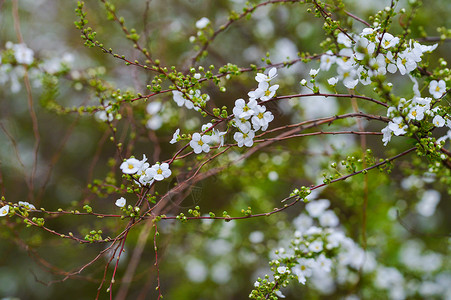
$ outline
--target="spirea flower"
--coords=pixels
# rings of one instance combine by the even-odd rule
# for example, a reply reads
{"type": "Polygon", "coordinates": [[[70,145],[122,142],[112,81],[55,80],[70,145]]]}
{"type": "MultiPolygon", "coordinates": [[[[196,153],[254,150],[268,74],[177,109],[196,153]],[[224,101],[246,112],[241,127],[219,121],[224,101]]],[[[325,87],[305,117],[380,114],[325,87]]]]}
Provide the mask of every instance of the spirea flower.
{"type": "Polygon", "coordinates": [[[383,133],[383,137],[382,141],[384,144],[385,147],[391,139],[393,131],[388,127],[390,126],[387,126],[380,131],[383,133]]]}
{"type": "Polygon", "coordinates": [[[177,129],[174,133],[172,138],[170,142],[168,143],[172,144],[176,143],[178,138],[179,138],[180,134],[180,129],[177,129]]]}
{"type": "Polygon", "coordinates": [[[320,68],[318,69],[312,69],[309,71],[309,75],[314,78],[314,76],[315,78],[320,70],[320,68]]]}
{"type": "Polygon", "coordinates": [[[37,208],[32,204],[31,204],[28,202],[23,201],[19,201],[18,204],[18,205],[26,208],[31,210],[35,210],[37,208]]]}
{"type": "Polygon", "coordinates": [[[210,24],[210,20],[208,18],[204,17],[203,17],[197,21],[195,25],[197,29],[202,29],[209,25],[210,24]]]}
{"type": "Polygon", "coordinates": [[[236,117],[242,119],[240,118],[249,119],[254,113],[254,112],[252,108],[257,105],[257,104],[256,100],[252,99],[246,105],[246,102],[242,99],[238,99],[235,101],[235,105],[233,109],[233,113],[236,117]]]}
{"type": "Polygon", "coordinates": [[[139,182],[143,185],[151,185],[154,181],[154,173],[151,168],[148,167],[149,164],[145,163],[147,164],[147,168],[144,170],[144,174],[141,174],[140,179],[139,177],[139,182]]]}
{"type": "Polygon", "coordinates": [[[144,154],[143,156],[143,160],[140,161],[135,158],[130,158],[125,161],[121,164],[120,168],[124,174],[133,174],[137,173],[140,168],[147,160],[146,156],[144,154]]]}
{"type": "Polygon", "coordinates": [[[250,130],[249,132],[245,133],[240,132],[236,132],[234,135],[234,139],[237,141],[238,145],[238,147],[242,147],[244,145],[247,147],[251,147],[253,144],[253,139],[255,136],[255,135],[254,131],[250,130]]]}
{"type": "Polygon", "coordinates": [[[432,80],[430,83],[429,88],[429,93],[436,99],[440,98],[445,92],[446,90],[446,84],[444,80],[441,80],[437,82],[436,80],[432,80]]]}
{"type": "Polygon", "coordinates": [[[321,200],[317,200],[310,202],[306,205],[306,209],[310,216],[314,217],[318,217],[322,215],[325,210],[330,206],[330,201],[326,199],[319,199],[321,200]]]}
{"type": "Polygon", "coordinates": [[[433,119],[433,123],[435,127],[443,127],[445,124],[445,120],[440,115],[436,115],[433,119]]]}
{"type": "Polygon", "coordinates": [[[202,152],[208,153],[210,151],[210,147],[208,143],[210,142],[212,136],[206,135],[201,136],[199,133],[194,133],[190,142],[190,145],[193,149],[196,154],[198,154],[202,152]]]}
{"type": "Polygon", "coordinates": [[[308,248],[311,251],[317,253],[322,251],[323,249],[323,242],[319,240],[316,240],[311,243],[310,244],[308,248]]]}
{"type": "Polygon", "coordinates": [[[336,59],[336,58],[331,50],[328,50],[326,53],[321,56],[321,60],[320,69],[326,71],[328,71],[333,63],[335,63],[336,59]]]}
{"type": "Polygon", "coordinates": [[[381,46],[385,49],[387,49],[396,46],[399,42],[399,38],[397,37],[395,37],[389,33],[386,32],[383,37],[381,42],[381,46]]]}
{"type": "Polygon", "coordinates": [[[409,120],[415,120],[419,121],[423,119],[424,117],[424,113],[426,109],[424,106],[416,105],[410,109],[408,116],[409,120]]]}
{"type": "Polygon", "coordinates": [[[277,75],[277,69],[274,67],[270,69],[267,75],[266,75],[263,73],[257,73],[255,79],[258,82],[266,81],[268,82],[275,78],[277,75]]]}
{"type": "Polygon", "coordinates": [[[164,178],[168,178],[172,173],[170,169],[169,170],[169,165],[168,163],[164,163],[162,164],[155,164],[150,168],[148,169],[149,175],[153,176],[154,179],[158,181],[160,181],[164,179],[164,178]]]}
{"type": "Polygon", "coordinates": [[[251,117],[253,118],[251,119],[253,127],[256,131],[262,129],[260,130],[265,131],[268,127],[269,122],[271,122],[274,118],[274,117],[271,112],[267,111],[265,106],[256,105],[254,109],[255,115],[251,117]]]}
{"type": "Polygon", "coordinates": [[[332,86],[336,86],[337,82],[338,84],[338,79],[337,77],[334,77],[330,78],[327,80],[328,84],[332,86]]]}
{"type": "Polygon", "coordinates": [[[117,199],[115,203],[115,205],[121,208],[125,206],[126,204],[126,199],[124,197],[120,197],[122,198],[117,199]]]}
{"type": "Polygon", "coordinates": [[[6,205],[0,208],[0,217],[6,216],[9,212],[10,207],[8,206],[10,205],[6,205]]]}
{"type": "Polygon", "coordinates": [[[34,53],[34,51],[33,50],[28,48],[25,44],[15,44],[13,47],[14,52],[14,56],[17,62],[21,64],[25,64],[28,65],[32,63],[34,59],[33,57],[34,53]]]}
{"type": "Polygon", "coordinates": [[[234,119],[236,127],[238,127],[239,128],[241,132],[246,133],[250,131],[252,127],[250,122],[247,120],[243,118],[237,118],[235,117],[234,119]]]}
{"type": "Polygon", "coordinates": [[[401,135],[406,133],[407,125],[404,124],[402,117],[396,117],[391,121],[390,121],[388,126],[393,133],[397,136],[401,135]]]}

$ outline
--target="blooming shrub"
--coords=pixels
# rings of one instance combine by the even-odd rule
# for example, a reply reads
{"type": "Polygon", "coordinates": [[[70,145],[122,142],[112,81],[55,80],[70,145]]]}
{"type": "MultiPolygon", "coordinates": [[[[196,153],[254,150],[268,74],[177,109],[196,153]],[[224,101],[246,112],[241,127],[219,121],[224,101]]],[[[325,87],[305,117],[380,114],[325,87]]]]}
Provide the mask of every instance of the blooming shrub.
{"type": "Polygon", "coordinates": [[[59,37],[51,43],[41,43],[33,30],[34,22],[45,22],[53,13],[26,20],[46,0],[20,3],[15,0],[3,5],[11,12],[14,34],[1,50],[0,81],[3,92],[1,130],[2,134],[0,175],[2,240],[0,250],[22,249],[0,273],[0,294],[10,297],[62,298],[76,291],[78,297],[113,298],[224,299],[332,298],[337,299],[451,299],[451,272],[446,256],[449,249],[449,195],[451,191],[451,112],[449,101],[451,78],[445,55],[451,30],[438,27],[439,37],[429,35],[431,26],[443,26],[438,1],[423,7],[421,1],[388,1],[370,13],[349,1],[284,0],[254,1],[245,4],[238,0],[213,2],[203,13],[192,2],[100,1],[102,13],[94,3],[77,3],[74,32],[82,39],[59,37]],[[20,290],[17,283],[32,259],[34,277],[20,290]],[[83,40],[88,49],[72,45],[83,40]],[[85,279],[78,287],[74,279],[85,279]]]}

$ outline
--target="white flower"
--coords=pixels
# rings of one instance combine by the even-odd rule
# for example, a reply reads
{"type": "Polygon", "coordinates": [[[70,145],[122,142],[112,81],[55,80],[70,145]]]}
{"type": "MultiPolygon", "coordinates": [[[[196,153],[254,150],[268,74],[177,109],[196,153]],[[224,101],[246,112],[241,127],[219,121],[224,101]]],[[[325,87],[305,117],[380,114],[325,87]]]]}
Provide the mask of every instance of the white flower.
{"type": "Polygon", "coordinates": [[[434,126],[439,127],[443,127],[445,125],[445,121],[440,115],[436,115],[433,119],[433,122],[434,126]]]}
{"type": "Polygon", "coordinates": [[[434,213],[436,209],[436,207],[440,201],[441,196],[439,192],[435,190],[427,190],[423,193],[421,201],[417,203],[416,208],[417,212],[423,216],[428,217],[432,216],[434,213]]]}
{"type": "Polygon", "coordinates": [[[25,44],[16,44],[13,46],[14,54],[15,58],[18,63],[28,65],[32,63],[34,59],[33,57],[34,53],[33,50],[29,49],[25,44]]]}
{"type": "Polygon", "coordinates": [[[391,121],[390,121],[388,126],[391,131],[397,136],[401,135],[406,133],[407,125],[404,124],[403,121],[402,117],[396,117],[391,121]]]}
{"type": "Polygon", "coordinates": [[[207,101],[209,100],[209,96],[207,95],[204,100],[201,96],[201,91],[199,90],[194,91],[196,92],[190,91],[189,99],[185,99],[185,95],[182,93],[178,91],[173,91],[173,99],[177,104],[180,107],[184,106],[188,109],[194,109],[198,111],[201,109],[197,106],[194,106],[193,99],[193,95],[198,101],[200,100],[207,101]]]}
{"type": "Polygon", "coordinates": [[[265,106],[256,105],[254,108],[254,113],[256,114],[252,117],[251,121],[253,126],[256,131],[262,129],[260,130],[264,131],[267,129],[269,122],[271,122],[274,118],[274,117],[271,112],[267,111],[265,106]]]}
{"type": "Polygon", "coordinates": [[[320,69],[326,71],[328,71],[333,63],[335,63],[336,59],[336,58],[330,49],[326,53],[321,56],[321,60],[320,69]]]}
{"type": "Polygon", "coordinates": [[[200,19],[196,22],[196,25],[195,23],[196,28],[201,29],[202,29],[209,25],[210,24],[210,20],[208,18],[204,17],[200,19]]]}
{"type": "Polygon", "coordinates": [[[237,127],[244,133],[246,133],[250,131],[252,127],[251,128],[251,123],[247,120],[243,118],[239,118],[235,117],[234,119],[236,127],[237,127]]]}
{"type": "Polygon", "coordinates": [[[388,51],[385,57],[385,61],[387,66],[387,71],[393,74],[394,73],[396,72],[398,68],[397,67],[396,62],[394,59],[393,55],[391,51],[388,51]]]}
{"type": "Polygon", "coordinates": [[[143,156],[143,160],[138,160],[135,158],[130,158],[123,162],[120,166],[120,168],[124,174],[134,174],[138,172],[138,171],[141,167],[147,160],[146,156],[144,154],[143,156]]]}
{"type": "Polygon", "coordinates": [[[409,73],[412,71],[417,67],[417,63],[415,61],[414,54],[406,50],[400,53],[399,54],[397,60],[397,66],[401,74],[402,75],[406,75],[404,74],[409,73]]]}
{"type": "Polygon", "coordinates": [[[283,274],[287,272],[288,271],[289,271],[287,267],[283,266],[280,267],[279,268],[278,266],[277,271],[279,274],[283,274]]]}
{"type": "Polygon", "coordinates": [[[27,208],[27,209],[34,210],[36,209],[34,205],[29,203],[30,202],[19,201],[18,204],[19,206],[23,206],[27,208]]]}
{"type": "Polygon", "coordinates": [[[343,84],[347,87],[349,88],[353,88],[358,82],[358,79],[356,79],[355,78],[356,74],[356,70],[352,68],[348,69],[343,68],[339,67],[338,69],[337,67],[337,71],[339,79],[343,80],[343,84]],[[354,86],[351,85],[355,84],[354,85],[354,86]],[[357,82],[355,81],[356,80],[357,80],[357,82]]]}
{"type": "Polygon", "coordinates": [[[386,32],[383,37],[382,40],[381,45],[384,49],[388,49],[388,48],[396,46],[399,42],[399,38],[397,37],[395,37],[389,33],[386,32]]]}
{"type": "Polygon", "coordinates": [[[355,55],[356,59],[360,61],[364,59],[367,56],[371,56],[374,52],[376,47],[375,43],[371,42],[368,39],[364,38],[360,38],[354,47],[355,51],[355,55]]]}
{"type": "Polygon", "coordinates": [[[330,78],[327,80],[328,84],[332,86],[336,86],[337,82],[338,84],[338,79],[337,77],[334,77],[330,78]]]}
{"type": "Polygon", "coordinates": [[[348,36],[341,32],[337,34],[337,41],[338,43],[343,45],[348,48],[352,46],[352,41],[348,36]]]}
{"type": "Polygon", "coordinates": [[[213,129],[212,131],[211,140],[212,143],[217,143],[221,148],[224,144],[224,136],[227,132],[228,131],[221,132],[217,130],[213,129]]]}
{"type": "Polygon", "coordinates": [[[437,48],[438,44],[433,44],[435,45],[428,45],[430,46],[425,45],[421,45],[421,49],[423,53],[429,53],[433,51],[437,48]]]}
{"type": "Polygon", "coordinates": [[[139,182],[143,185],[151,185],[154,181],[154,177],[153,175],[154,173],[150,167],[149,169],[149,164],[147,163],[145,163],[146,167],[145,165],[146,168],[142,170],[141,175],[139,178],[139,182]]]}
{"type": "Polygon", "coordinates": [[[249,234],[249,238],[250,242],[255,244],[260,243],[264,240],[264,236],[263,232],[259,231],[254,231],[249,234]]]}
{"type": "Polygon", "coordinates": [[[389,127],[390,126],[386,126],[386,127],[381,130],[381,131],[383,134],[383,138],[382,140],[384,144],[385,147],[391,139],[392,135],[392,131],[393,132],[389,127]]]}
{"type": "Polygon", "coordinates": [[[154,101],[149,103],[146,108],[147,113],[151,115],[155,115],[156,114],[161,110],[162,104],[161,102],[154,101]]]}
{"type": "Polygon", "coordinates": [[[255,79],[258,82],[266,81],[268,82],[275,78],[277,75],[277,69],[274,67],[270,69],[267,75],[266,75],[262,73],[257,73],[255,79]]]}
{"type": "Polygon", "coordinates": [[[412,102],[413,104],[417,104],[423,106],[426,110],[430,108],[430,105],[432,101],[432,98],[427,97],[425,98],[418,97],[414,97],[412,102]]]}
{"type": "Polygon", "coordinates": [[[266,88],[264,89],[263,94],[260,98],[262,101],[266,101],[270,99],[274,96],[276,92],[279,87],[279,85],[275,84],[277,85],[268,86],[270,85],[266,82],[262,82],[258,85],[264,84],[264,85],[266,88]]]}
{"type": "MultiPolygon", "coordinates": [[[[371,83],[371,77],[373,73],[373,71],[372,70],[368,70],[363,66],[359,66],[359,67],[357,70],[358,79],[362,85],[367,85],[371,83]]],[[[349,85],[351,85],[351,83],[346,83],[349,85]]],[[[352,86],[355,87],[355,86],[356,85],[352,86]]]]}
{"type": "Polygon", "coordinates": [[[331,259],[326,258],[324,254],[320,254],[322,255],[319,255],[315,263],[322,271],[329,272],[331,271],[332,262],[331,259]]]}
{"type": "Polygon", "coordinates": [[[385,75],[387,70],[386,69],[387,64],[386,59],[383,54],[380,53],[376,58],[374,58],[370,59],[370,65],[374,70],[375,75],[385,75]]]}
{"type": "Polygon", "coordinates": [[[297,276],[298,278],[299,283],[304,284],[305,284],[307,278],[311,276],[312,276],[312,266],[315,264],[313,259],[308,259],[300,258],[302,259],[298,259],[298,265],[292,268],[292,270],[293,274],[297,276]]]}
{"type": "Polygon", "coordinates": [[[293,222],[293,224],[298,231],[303,232],[305,231],[312,226],[314,220],[307,215],[303,213],[291,221],[293,222]]]}
{"type": "Polygon", "coordinates": [[[195,73],[193,77],[198,80],[201,78],[201,74],[199,73],[195,73]]]}
{"type": "Polygon", "coordinates": [[[174,133],[172,138],[170,142],[168,143],[172,144],[176,143],[178,138],[179,138],[180,134],[180,129],[178,128],[174,133]]]}
{"type": "Polygon", "coordinates": [[[321,216],[326,209],[330,206],[330,201],[326,199],[320,199],[322,200],[317,200],[307,203],[305,208],[311,217],[317,217],[321,216]]]}
{"type": "Polygon", "coordinates": [[[182,93],[178,91],[174,91],[172,92],[173,94],[173,99],[177,104],[179,107],[183,107],[181,106],[185,105],[185,103],[186,99],[184,98],[182,93]]]}
{"type": "Polygon", "coordinates": [[[300,83],[302,86],[306,86],[307,84],[307,83],[306,79],[302,79],[300,82],[300,83]]]}
{"type": "MultiPolygon", "coordinates": [[[[253,99],[258,99],[264,96],[265,96],[266,93],[269,87],[269,83],[265,81],[261,81],[263,82],[259,82],[258,87],[257,89],[248,93],[248,96],[253,99]]],[[[278,88],[278,85],[277,86],[278,88]]]]}
{"type": "Polygon", "coordinates": [[[10,205],[6,205],[0,208],[0,217],[6,216],[9,212],[10,207],[8,206],[10,205]]]}
{"type": "Polygon", "coordinates": [[[320,70],[320,68],[318,69],[312,69],[309,71],[309,75],[314,78],[314,76],[315,78],[320,70]]]}
{"type": "Polygon", "coordinates": [[[424,106],[416,105],[410,109],[408,116],[407,116],[409,120],[415,120],[419,121],[423,119],[424,117],[424,113],[426,109],[424,106]]]}
{"type": "Polygon", "coordinates": [[[353,68],[353,65],[355,61],[354,58],[354,53],[352,49],[348,48],[344,48],[339,51],[339,56],[336,61],[339,67],[345,70],[348,70],[353,68]]]}
{"type": "Polygon", "coordinates": [[[110,113],[108,112],[112,107],[113,106],[109,105],[105,107],[104,110],[100,110],[96,112],[94,116],[98,121],[107,122],[112,122],[114,118],[114,117],[113,113],[110,113]]]}
{"type": "Polygon", "coordinates": [[[233,113],[236,117],[242,119],[240,118],[249,119],[254,113],[255,112],[251,109],[258,104],[257,103],[256,100],[251,99],[247,105],[243,99],[238,99],[235,101],[235,105],[233,109],[233,113]]]}
{"type": "Polygon", "coordinates": [[[121,208],[125,206],[126,204],[126,199],[124,197],[120,197],[122,198],[117,199],[115,203],[115,205],[121,208]]]}
{"type": "Polygon", "coordinates": [[[281,298],[285,298],[285,294],[284,296],[280,290],[276,290],[275,293],[277,297],[281,298]]]}
{"type": "Polygon", "coordinates": [[[201,136],[199,133],[194,133],[190,142],[190,145],[193,149],[196,154],[198,154],[202,152],[208,153],[210,151],[210,147],[208,143],[210,142],[212,136],[206,135],[201,136]]]}
{"type": "Polygon", "coordinates": [[[310,244],[308,248],[311,251],[317,253],[322,251],[323,249],[323,242],[319,240],[316,240],[311,243],[310,244]]]}
{"type": "Polygon", "coordinates": [[[158,115],[154,115],[153,117],[152,115],[146,123],[146,127],[152,130],[157,130],[162,127],[163,121],[162,117],[158,115]]]}
{"type": "Polygon", "coordinates": [[[244,145],[248,147],[251,147],[253,144],[253,139],[255,136],[255,135],[254,131],[250,130],[249,132],[245,133],[240,132],[236,132],[234,135],[234,139],[237,141],[238,145],[238,147],[242,147],[244,145]]]}
{"type": "Polygon", "coordinates": [[[436,80],[432,80],[430,83],[429,88],[429,93],[436,99],[440,98],[446,91],[446,84],[444,80],[441,80],[437,82],[436,80]]]}
{"type": "Polygon", "coordinates": [[[357,79],[353,80],[349,79],[345,80],[343,80],[343,84],[344,84],[346,88],[350,89],[354,89],[357,84],[358,84],[359,80],[357,79]]]}
{"type": "Polygon", "coordinates": [[[319,216],[319,221],[322,227],[335,227],[339,224],[339,220],[338,218],[333,211],[329,210],[328,210],[324,212],[319,216]]]}
{"type": "Polygon", "coordinates": [[[146,171],[146,175],[147,173],[148,172],[155,180],[160,181],[164,179],[164,178],[168,178],[171,174],[172,173],[170,169],[169,168],[169,164],[165,163],[161,164],[154,164],[151,168],[147,169],[150,171],[146,171]]]}

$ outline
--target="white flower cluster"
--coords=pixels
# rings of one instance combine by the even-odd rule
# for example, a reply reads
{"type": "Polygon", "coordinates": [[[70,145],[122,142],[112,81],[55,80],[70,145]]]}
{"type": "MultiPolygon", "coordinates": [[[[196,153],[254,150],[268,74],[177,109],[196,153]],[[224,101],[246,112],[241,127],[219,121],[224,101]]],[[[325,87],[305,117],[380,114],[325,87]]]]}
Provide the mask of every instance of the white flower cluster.
{"type": "MultiPolygon", "coordinates": [[[[333,64],[337,65],[337,76],[328,79],[329,85],[334,86],[340,81],[349,89],[354,89],[358,83],[365,85],[371,84],[373,76],[384,75],[388,72],[395,74],[398,70],[401,75],[408,75],[414,83],[414,98],[409,100],[402,99],[397,107],[389,107],[387,116],[394,119],[382,130],[384,146],[388,143],[393,135],[399,136],[407,132],[409,122],[423,120],[426,116],[430,116],[435,127],[443,127],[446,120],[451,129],[451,121],[443,119],[443,115],[438,107],[432,108],[432,98],[422,98],[418,88],[418,82],[409,74],[418,67],[424,53],[432,52],[438,44],[430,46],[422,45],[416,41],[410,40],[403,51],[397,53],[400,39],[387,32],[381,33],[378,28],[366,28],[358,35],[341,33],[337,34],[337,43],[342,47],[337,55],[328,50],[321,58],[320,69],[310,71],[310,77],[315,78],[320,70],[328,71],[333,64]]],[[[445,81],[432,80],[429,85],[429,92],[433,98],[438,100],[443,96],[447,89],[445,81]]],[[[300,83],[306,85],[308,81],[304,80],[300,83]]]]}
{"type": "Polygon", "coordinates": [[[169,163],[164,163],[160,164],[158,163],[151,166],[147,163],[147,159],[145,155],[143,155],[143,159],[139,160],[133,157],[126,160],[121,164],[120,168],[124,174],[135,175],[135,173],[138,177],[138,180],[141,185],[151,185],[155,181],[161,181],[166,178],[170,176],[172,172],[169,168],[169,163]]]}
{"type": "Polygon", "coordinates": [[[112,122],[114,118],[114,114],[110,111],[112,111],[112,107],[108,101],[106,104],[107,106],[102,110],[97,111],[94,116],[95,116],[96,120],[100,122],[112,122]]]}
{"type": "Polygon", "coordinates": [[[146,128],[153,130],[157,130],[159,129],[172,118],[175,112],[170,106],[159,101],[152,101],[147,105],[146,110],[149,115],[149,118],[146,123],[146,128]]]}
{"type": "Polygon", "coordinates": [[[184,106],[188,109],[193,109],[197,111],[200,111],[201,109],[210,98],[208,94],[202,94],[200,90],[190,90],[187,95],[179,91],[173,91],[173,99],[179,107],[183,107],[184,106]],[[185,98],[188,97],[188,99],[185,98]]]}
{"type": "MultiPolygon", "coordinates": [[[[222,132],[214,128],[212,128],[213,124],[211,123],[203,124],[201,129],[203,133],[203,135],[197,132],[193,134],[191,138],[190,145],[194,152],[197,154],[204,152],[207,153],[210,151],[211,144],[219,144],[219,147],[222,147],[224,143],[224,136],[228,131],[222,132]]],[[[170,143],[175,143],[179,134],[179,129],[174,133],[173,138],[170,143]]]]}
{"type": "Polygon", "coordinates": [[[3,64],[0,64],[0,85],[4,85],[10,82],[12,94],[21,91],[21,86],[20,82],[25,74],[26,70],[28,70],[28,75],[32,82],[33,87],[37,87],[41,86],[41,79],[43,72],[53,74],[61,71],[66,68],[71,67],[73,60],[72,54],[66,53],[61,56],[53,56],[52,58],[40,61],[37,62],[34,56],[34,51],[26,46],[24,43],[19,44],[15,44],[8,40],[5,45],[6,50],[2,53],[0,51],[0,63],[3,59],[3,64]],[[13,57],[13,60],[10,59],[5,62],[2,56],[7,53],[11,54],[5,57],[13,57]]]}
{"type": "MultiPolygon", "coordinates": [[[[32,204],[28,202],[23,201],[19,201],[16,205],[15,203],[14,205],[26,210],[36,210],[36,207],[32,204]]],[[[0,217],[2,217],[8,215],[10,209],[10,205],[6,205],[0,208],[0,217]]]]}
{"type": "Polygon", "coordinates": [[[233,109],[234,119],[233,126],[240,130],[234,134],[234,138],[237,142],[239,147],[245,146],[250,148],[253,144],[253,140],[255,136],[255,132],[259,130],[266,131],[269,124],[274,118],[273,114],[269,111],[266,111],[266,106],[258,104],[257,100],[266,101],[274,97],[279,85],[274,85],[270,86],[269,82],[277,76],[277,68],[271,68],[267,75],[262,73],[257,73],[255,80],[259,83],[257,89],[248,93],[249,99],[248,103],[243,99],[238,99],[235,101],[235,105],[233,109]]]}
{"type": "MultiPolygon", "coordinates": [[[[411,278],[402,274],[397,268],[378,263],[373,252],[364,250],[358,245],[339,228],[339,220],[333,211],[328,209],[331,201],[324,199],[310,201],[306,204],[305,211],[293,220],[293,224],[296,229],[292,241],[281,241],[281,245],[289,244],[289,248],[279,247],[272,256],[271,264],[275,266],[274,271],[274,280],[278,280],[283,274],[291,274],[296,276],[299,282],[304,285],[308,281],[312,288],[323,294],[333,295],[339,285],[351,285],[356,284],[360,270],[372,277],[374,286],[378,290],[385,290],[388,295],[387,299],[404,299],[417,295],[428,298],[438,297],[442,299],[448,299],[451,295],[451,277],[447,271],[440,272],[446,265],[443,255],[429,250],[423,251],[424,245],[415,240],[407,240],[399,254],[400,262],[411,271],[424,273],[424,281],[418,281],[415,276],[411,278]],[[292,265],[294,261],[296,265],[289,268],[288,264],[292,265]]],[[[274,293],[280,298],[286,298],[280,290],[274,293]]],[[[258,289],[261,285],[260,280],[255,282],[254,287],[258,289]]]]}
{"type": "MultiPolygon", "coordinates": [[[[276,251],[271,263],[277,266],[285,263],[283,261],[296,262],[295,267],[280,266],[275,269],[274,279],[277,280],[281,275],[286,273],[295,275],[301,284],[305,284],[307,279],[311,280],[316,289],[325,291],[335,289],[334,283],[331,272],[332,266],[343,276],[349,269],[358,270],[365,264],[365,271],[374,269],[374,264],[371,256],[367,255],[365,259],[365,253],[351,238],[347,237],[343,231],[338,228],[339,224],[339,219],[333,211],[328,209],[330,205],[330,201],[326,199],[320,199],[309,202],[306,206],[306,213],[303,213],[293,220],[293,224],[296,229],[294,237],[290,242],[290,249],[280,248],[276,251]],[[333,257],[330,257],[331,253],[335,253],[333,257]]],[[[275,294],[279,297],[284,299],[284,295],[280,291],[275,294]]],[[[261,284],[257,281],[254,286],[258,287],[261,284]]]]}
{"type": "MultiPolygon", "coordinates": [[[[432,124],[436,127],[442,127],[446,124],[451,130],[451,120],[441,115],[441,111],[439,106],[432,108],[432,98],[428,97],[422,98],[418,90],[418,85],[415,79],[411,78],[414,82],[414,90],[415,96],[411,99],[407,100],[403,98],[400,101],[399,105],[396,107],[393,106],[388,108],[386,115],[392,119],[386,127],[382,129],[384,145],[387,145],[393,135],[397,136],[405,134],[407,131],[409,122],[421,121],[429,117],[432,119],[432,124]]],[[[438,81],[434,80],[429,83],[429,91],[435,99],[439,99],[446,91],[446,83],[442,80],[438,81]]],[[[448,134],[440,138],[440,141],[448,138],[449,131],[448,134]]]]}
{"type": "Polygon", "coordinates": [[[329,70],[333,64],[337,64],[337,77],[329,78],[328,83],[334,87],[338,81],[342,82],[344,86],[350,89],[354,89],[359,82],[363,85],[367,85],[371,83],[371,77],[379,75],[384,75],[388,72],[395,73],[399,70],[401,75],[407,74],[416,69],[417,65],[421,60],[424,53],[433,51],[438,45],[428,46],[422,45],[415,41],[410,40],[405,50],[396,54],[396,52],[400,39],[387,32],[382,33],[377,30],[380,28],[365,28],[359,35],[339,33],[337,37],[337,43],[343,47],[336,56],[332,51],[327,51],[321,58],[320,70],[325,71],[329,70]],[[368,59],[368,64],[365,63],[365,59],[368,59]],[[381,49],[378,50],[379,44],[381,49]]]}

